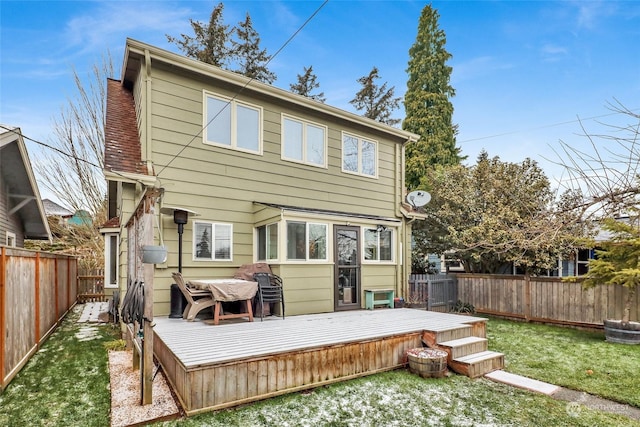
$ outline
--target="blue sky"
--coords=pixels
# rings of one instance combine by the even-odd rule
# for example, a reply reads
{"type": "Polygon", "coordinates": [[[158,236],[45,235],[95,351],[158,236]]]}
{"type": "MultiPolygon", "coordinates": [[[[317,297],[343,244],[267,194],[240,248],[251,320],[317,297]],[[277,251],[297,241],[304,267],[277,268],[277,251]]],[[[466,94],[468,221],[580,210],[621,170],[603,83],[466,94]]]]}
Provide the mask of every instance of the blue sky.
{"type": "MultiPolygon", "coordinates": [[[[616,99],[629,108],[640,112],[640,2],[628,1],[432,1],[440,15],[439,26],[445,31],[453,69],[451,83],[457,93],[453,99],[454,121],[459,127],[458,144],[472,164],[481,150],[507,161],[519,162],[529,157],[538,161],[552,179],[561,177],[561,169],[545,159],[556,160],[559,139],[577,147],[585,144],[578,117],[589,131],[598,132],[598,121],[612,123],[621,118],[605,106],[616,99]]],[[[53,119],[75,91],[72,68],[84,79],[105,53],[110,52],[118,75],[127,36],[178,53],[177,47],[168,43],[165,35],[191,34],[189,18],[207,22],[215,1],[1,1],[0,11],[0,123],[20,126],[26,136],[49,143],[53,119]]],[[[415,40],[419,16],[426,2],[406,1],[329,1],[296,37],[273,60],[269,67],[279,76],[274,85],[287,90],[306,66],[312,65],[328,104],[354,112],[349,102],[360,88],[356,81],[377,65],[382,83],[386,81],[401,97],[406,90],[408,51],[415,40]]],[[[235,26],[249,11],[264,48],[273,55],[323,2],[319,1],[225,1],[224,21],[235,26]]],[[[30,153],[40,149],[36,144],[27,142],[30,153]]],[[[399,109],[395,116],[402,118],[405,110],[399,109]]]]}

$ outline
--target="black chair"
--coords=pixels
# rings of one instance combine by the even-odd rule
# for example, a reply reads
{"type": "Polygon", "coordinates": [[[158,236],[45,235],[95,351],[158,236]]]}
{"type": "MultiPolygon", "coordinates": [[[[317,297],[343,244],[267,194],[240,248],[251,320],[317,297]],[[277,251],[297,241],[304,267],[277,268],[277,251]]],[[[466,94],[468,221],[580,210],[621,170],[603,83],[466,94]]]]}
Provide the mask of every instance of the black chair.
{"type": "Polygon", "coordinates": [[[257,300],[258,304],[258,310],[262,322],[264,315],[264,310],[265,304],[269,304],[271,314],[273,314],[272,308],[274,304],[279,302],[281,305],[281,310],[282,318],[285,319],[285,309],[282,280],[279,276],[268,273],[261,272],[254,274],[254,279],[258,284],[257,300]]]}

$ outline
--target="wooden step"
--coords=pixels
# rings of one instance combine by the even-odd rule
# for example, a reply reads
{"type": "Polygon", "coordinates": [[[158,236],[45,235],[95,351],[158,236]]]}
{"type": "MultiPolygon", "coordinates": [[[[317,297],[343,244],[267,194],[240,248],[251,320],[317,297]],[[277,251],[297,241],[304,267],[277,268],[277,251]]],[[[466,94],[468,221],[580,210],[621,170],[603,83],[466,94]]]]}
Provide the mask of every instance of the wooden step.
{"type": "Polygon", "coordinates": [[[455,340],[472,336],[473,334],[473,327],[470,325],[456,325],[454,326],[450,326],[432,329],[423,331],[422,341],[429,347],[437,347],[438,343],[455,340]]]}
{"type": "Polygon", "coordinates": [[[478,353],[474,353],[469,355],[453,359],[449,362],[449,366],[456,372],[467,376],[471,378],[476,378],[484,375],[490,372],[504,368],[504,354],[491,351],[483,351],[478,353]]]}
{"type": "Polygon", "coordinates": [[[488,340],[485,338],[472,336],[468,337],[437,343],[438,347],[446,351],[449,355],[448,360],[457,359],[471,354],[483,352],[488,350],[488,340]]]}

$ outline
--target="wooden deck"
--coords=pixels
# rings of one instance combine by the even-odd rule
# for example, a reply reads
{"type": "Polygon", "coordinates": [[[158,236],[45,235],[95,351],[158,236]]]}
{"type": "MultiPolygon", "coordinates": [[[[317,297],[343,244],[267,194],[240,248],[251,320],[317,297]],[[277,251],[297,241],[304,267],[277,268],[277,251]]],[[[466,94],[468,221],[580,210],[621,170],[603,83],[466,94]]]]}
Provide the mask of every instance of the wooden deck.
{"type": "Polygon", "coordinates": [[[468,336],[485,337],[485,318],[448,314],[411,309],[378,309],[295,316],[280,318],[269,318],[264,321],[226,323],[214,326],[199,320],[191,322],[163,317],[155,318],[154,352],[176,392],[187,414],[220,409],[288,393],[402,367],[406,364],[405,351],[428,342],[432,345],[468,336]]]}

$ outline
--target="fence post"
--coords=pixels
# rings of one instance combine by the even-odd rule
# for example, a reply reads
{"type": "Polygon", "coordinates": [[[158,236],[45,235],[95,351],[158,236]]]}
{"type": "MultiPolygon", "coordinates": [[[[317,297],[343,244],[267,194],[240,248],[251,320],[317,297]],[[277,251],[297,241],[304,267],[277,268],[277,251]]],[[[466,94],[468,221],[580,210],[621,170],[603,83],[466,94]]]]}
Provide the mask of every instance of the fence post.
{"type": "Polygon", "coordinates": [[[34,285],[35,299],[34,303],[35,305],[35,311],[34,315],[35,321],[35,326],[34,330],[35,334],[35,343],[39,348],[40,342],[40,303],[40,252],[37,252],[35,259],[35,275],[34,273],[35,281],[34,285]]]}
{"type": "Polygon", "coordinates": [[[4,370],[5,358],[5,315],[6,297],[5,292],[6,270],[6,247],[0,247],[0,391],[3,391],[5,386],[5,374],[4,370]]]}
{"type": "Polygon", "coordinates": [[[528,272],[524,275],[524,285],[525,301],[524,314],[526,322],[530,322],[531,314],[531,289],[530,276],[528,272]]]}

